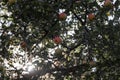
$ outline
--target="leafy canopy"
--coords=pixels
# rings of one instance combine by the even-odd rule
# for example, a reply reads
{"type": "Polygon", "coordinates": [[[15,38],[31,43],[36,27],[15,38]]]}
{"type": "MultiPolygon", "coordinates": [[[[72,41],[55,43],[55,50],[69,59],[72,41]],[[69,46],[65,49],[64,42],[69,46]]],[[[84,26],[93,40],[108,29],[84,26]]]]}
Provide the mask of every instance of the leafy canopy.
{"type": "Polygon", "coordinates": [[[24,79],[36,80],[39,79],[44,79],[61,80],[76,80],[80,79],[91,80],[100,80],[102,79],[107,80],[111,79],[116,80],[120,79],[120,53],[119,55],[120,49],[120,9],[120,0],[111,0],[109,5],[105,6],[104,3],[110,0],[51,0],[4,0],[0,2],[0,56],[1,54],[0,61],[0,71],[1,75],[0,79],[12,80],[14,79],[18,80],[19,79],[23,80],[24,79]],[[62,16],[65,20],[60,20],[59,17],[60,13],[64,13],[67,15],[67,19],[62,16]],[[94,18],[89,19],[91,13],[94,14],[94,18]],[[56,38],[56,42],[54,42],[56,38]]]}

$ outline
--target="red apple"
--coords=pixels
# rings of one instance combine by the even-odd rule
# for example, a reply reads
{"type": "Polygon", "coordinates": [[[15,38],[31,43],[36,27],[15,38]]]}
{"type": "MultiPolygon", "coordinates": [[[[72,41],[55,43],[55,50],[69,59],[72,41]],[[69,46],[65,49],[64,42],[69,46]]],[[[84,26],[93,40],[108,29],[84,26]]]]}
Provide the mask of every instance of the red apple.
{"type": "Polygon", "coordinates": [[[111,0],[105,0],[104,5],[106,7],[110,6],[111,8],[112,4],[111,0]]]}
{"type": "Polygon", "coordinates": [[[58,44],[62,42],[62,40],[59,36],[55,36],[57,37],[54,37],[53,41],[57,44],[58,44]]]}
{"type": "Polygon", "coordinates": [[[88,14],[88,18],[91,22],[95,17],[96,16],[92,13],[89,13],[91,14],[88,14]]]}
{"type": "Polygon", "coordinates": [[[58,17],[60,19],[58,20],[64,21],[62,20],[66,20],[67,16],[67,14],[63,12],[64,13],[60,13],[58,17]]]}
{"type": "Polygon", "coordinates": [[[23,41],[22,41],[20,45],[23,49],[24,48],[27,46],[27,43],[23,41]]]}

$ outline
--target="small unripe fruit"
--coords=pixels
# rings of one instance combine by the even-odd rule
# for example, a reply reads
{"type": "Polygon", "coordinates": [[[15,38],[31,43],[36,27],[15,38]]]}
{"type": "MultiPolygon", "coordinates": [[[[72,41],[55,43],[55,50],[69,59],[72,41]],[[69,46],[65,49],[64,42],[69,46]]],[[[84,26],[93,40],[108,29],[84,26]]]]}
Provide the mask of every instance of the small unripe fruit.
{"type": "Polygon", "coordinates": [[[55,36],[57,37],[54,37],[53,41],[57,44],[59,44],[63,41],[62,40],[59,36],[55,36]]]}
{"type": "Polygon", "coordinates": [[[59,48],[58,48],[56,49],[55,50],[54,57],[58,58],[59,59],[63,57],[63,53],[62,55],[63,51],[63,50],[59,48]]]}
{"type": "Polygon", "coordinates": [[[95,15],[93,13],[89,13],[91,14],[88,14],[88,18],[91,22],[94,18],[95,20],[95,15]]]}
{"type": "Polygon", "coordinates": [[[110,12],[107,12],[106,15],[109,16],[110,16],[110,12]]]}
{"type": "Polygon", "coordinates": [[[26,48],[27,45],[26,42],[22,41],[20,45],[22,48],[26,48]]]}
{"type": "Polygon", "coordinates": [[[62,50],[59,48],[58,48],[55,50],[55,54],[62,54],[62,50]]]}
{"type": "Polygon", "coordinates": [[[66,20],[67,16],[67,14],[63,12],[64,13],[60,13],[58,17],[60,19],[58,20],[64,21],[62,20],[66,20]]]}

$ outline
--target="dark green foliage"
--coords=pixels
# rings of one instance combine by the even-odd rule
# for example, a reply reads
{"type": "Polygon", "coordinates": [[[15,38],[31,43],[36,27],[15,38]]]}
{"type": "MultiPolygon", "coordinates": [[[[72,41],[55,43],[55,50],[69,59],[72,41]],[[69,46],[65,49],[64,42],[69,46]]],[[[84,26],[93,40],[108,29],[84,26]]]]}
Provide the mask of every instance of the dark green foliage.
{"type": "Polygon", "coordinates": [[[107,80],[119,80],[120,78],[120,21],[120,0],[115,0],[112,7],[104,7],[104,5],[100,5],[105,2],[102,0],[99,1],[93,0],[80,0],[16,0],[14,4],[9,4],[8,0],[4,0],[0,2],[0,56],[0,64],[2,65],[2,69],[0,69],[0,73],[2,74],[2,79],[13,80],[12,77],[16,80],[20,79],[22,75],[22,80],[24,79],[37,80],[38,78],[41,80],[47,80],[47,76],[49,80],[102,80],[100,79],[107,80]],[[27,69],[23,69],[29,62],[31,63],[27,68],[31,65],[35,65],[34,71],[29,72],[29,74],[25,75],[23,73],[27,69]],[[58,17],[60,12],[65,12],[67,15],[67,19],[63,21],[59,21],[58,17]],[[58,44],[54,43],[53,39],[56,35],[62,38],[62,43],[58,44]],[[95,13],[95,19],[91,21],[87,18],[89,13],[95,13]],[[20,44],[23,41],[28,45],[23,49],[20,44]],[[13,64],[18,63],[23,66],[19,69],[13,64]],[[56,54],[55,50],[58,48],[61,50],[60,54],[56,54]],[[15,72],[18,75],[15,77],[12,76],[15,72]],[[108,11],[111,15],[106,15],[108,11]],[[5,62],[6,63],[10,66],[6,66],[5,62]],[[95,71],[92,69],[95,68],[95,71]],[[12,71],[12,74],[9,73],[12,71]]]}

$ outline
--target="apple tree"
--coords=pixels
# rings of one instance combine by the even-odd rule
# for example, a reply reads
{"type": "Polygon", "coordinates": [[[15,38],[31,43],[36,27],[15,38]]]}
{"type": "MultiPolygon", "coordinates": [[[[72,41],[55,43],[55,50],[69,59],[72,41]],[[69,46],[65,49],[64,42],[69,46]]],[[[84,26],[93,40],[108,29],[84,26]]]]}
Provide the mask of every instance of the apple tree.
{"type": "Polygon", "coordinates": [[[120,78],[120,20],[120,0],[2,0],[0,3],[0,79],[4,80],[25,80],[23,79],[32,80],[102,80],[100,79],[107,80],[119,80],[120,78]]]}

